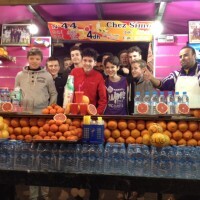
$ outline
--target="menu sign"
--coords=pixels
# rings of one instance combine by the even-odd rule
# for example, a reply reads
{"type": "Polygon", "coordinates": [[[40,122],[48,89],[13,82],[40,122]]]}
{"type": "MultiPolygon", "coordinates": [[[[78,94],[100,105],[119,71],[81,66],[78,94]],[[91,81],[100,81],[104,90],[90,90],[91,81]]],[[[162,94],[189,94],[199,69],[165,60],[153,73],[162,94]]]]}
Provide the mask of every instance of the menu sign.
{"type": "Polygon", "coordinates": [[[48,22],[48,26],[52,39],[64,40],[85,41],[94,41],[115,42],[132,42],[137,41],[144,42],[148,42],[152,41],[153,35],[152,37],[151,28],[154,21],[121,21],[105,20],[100,21],[84,21],[52,22],[48,22]]]}

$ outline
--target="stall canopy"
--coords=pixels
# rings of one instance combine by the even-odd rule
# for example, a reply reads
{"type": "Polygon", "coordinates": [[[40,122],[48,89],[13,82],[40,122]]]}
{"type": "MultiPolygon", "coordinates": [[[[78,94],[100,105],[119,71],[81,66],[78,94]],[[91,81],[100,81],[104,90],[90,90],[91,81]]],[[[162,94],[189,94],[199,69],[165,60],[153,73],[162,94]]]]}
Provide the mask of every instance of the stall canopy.
{"type": "Polygon", "coordinates": [[[188,34],[188,21],[193,20],[200,20],[199,9],[200,11],[200,4],[199,0],[194,1],[188,0],[189,1],[171,0],[124,0],[126,1],[120,0],[28,0],[0,0],[0,24],[15,23],[37,23],[41,28],[40,36],[42,34],[48,35],[49,34],[47,26],[47,22],[54,21],[71,21],[94,20],[141,20],[139,21],[148,20],[160,20],[164,25],[164,34],[188,34]]]}

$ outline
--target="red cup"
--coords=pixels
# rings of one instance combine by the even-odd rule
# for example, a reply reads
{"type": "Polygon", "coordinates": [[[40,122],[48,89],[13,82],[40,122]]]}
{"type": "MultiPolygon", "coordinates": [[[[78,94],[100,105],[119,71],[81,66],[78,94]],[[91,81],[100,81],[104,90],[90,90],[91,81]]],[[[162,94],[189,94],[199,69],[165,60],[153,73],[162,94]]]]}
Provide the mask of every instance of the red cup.
{"type": "Polygon", "coordinates": [[[78,103],[71,103],[70,106],[70,113],[74,115],[77,115],[79,111],[78,107],[78,103]]]}
{"type": "Polygon", "coordinates": [[[80,108],[80,114],[82,115],[86,115],[87,114],[87,110],[88,104],[86,103],[81,103],[79,104],[80,108]]]}
{"type": "Polygon", "coordinates": [[[75,91],[75,102],[78,103],[82,103],[83,96],[84,92],[82,91],[75,91]]]}

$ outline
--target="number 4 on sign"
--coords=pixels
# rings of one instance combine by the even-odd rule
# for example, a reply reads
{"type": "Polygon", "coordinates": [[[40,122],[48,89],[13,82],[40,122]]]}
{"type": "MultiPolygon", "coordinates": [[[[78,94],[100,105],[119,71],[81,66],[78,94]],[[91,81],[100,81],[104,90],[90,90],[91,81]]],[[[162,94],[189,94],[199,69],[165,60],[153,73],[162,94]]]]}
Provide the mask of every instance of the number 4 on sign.
{"type": "MultiPolygon", "coordinates": [[[[61,28],[65,29],[69,28],[68,27],[67,23],[63,23],[61,26],[61,28]]],[[[76,24],[74,22],[69,25],[70,28],[74,28],[75,29],[76,28],[76,24]]]]}

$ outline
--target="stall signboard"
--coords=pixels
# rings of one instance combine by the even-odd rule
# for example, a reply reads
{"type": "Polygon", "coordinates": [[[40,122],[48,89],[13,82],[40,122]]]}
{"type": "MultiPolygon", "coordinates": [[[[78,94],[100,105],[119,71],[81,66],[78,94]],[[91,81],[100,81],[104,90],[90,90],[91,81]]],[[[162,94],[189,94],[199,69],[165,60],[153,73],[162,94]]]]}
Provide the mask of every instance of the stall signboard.
{"type": "Polygon", "coordinates": [[[152,41],[153,36],[152,35],[151,28],[154,21],[127,21],[100,20],[96,21],[79,21],[57,22],[48,22],[48,27],[52,38],[56,40],[63,40],[84,41],[88,41],[111,42],[148,42],[152,41]]]}

